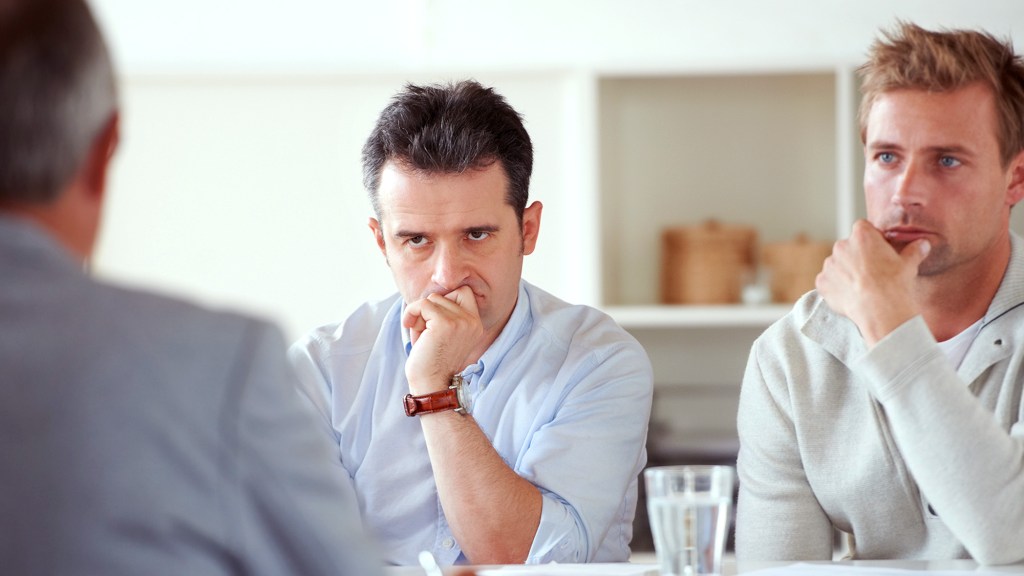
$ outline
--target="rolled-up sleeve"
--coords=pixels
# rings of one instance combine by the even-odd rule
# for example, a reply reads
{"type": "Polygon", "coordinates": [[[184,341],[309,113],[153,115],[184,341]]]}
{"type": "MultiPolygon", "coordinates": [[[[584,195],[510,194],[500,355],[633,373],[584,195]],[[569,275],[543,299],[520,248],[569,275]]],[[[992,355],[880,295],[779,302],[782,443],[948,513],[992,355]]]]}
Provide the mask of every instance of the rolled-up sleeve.
{"type": "Polygon", "coordinates": [[[580,520],[571,507],[550,493],[545,493],[543,497],[541,519],[527,561],[531,564],[539,564],[553,562],[574,562],[578,552],[584,548],[586,537],[581,528],[580,520]]]}
{"type": "Polygon", "coordinates": [[[543,496],[542,515],[528,559],[531,563],[556,562],[610,562],[627,561],[637,500],[638,475],[646,463],[646,437],[652,399],[653,381],[649,360],[639,344],[629,342],[577,364],[573,378],[578,381],[557,401],[556,417],[537,428],[515,471],[539,487],[543,496]]]}

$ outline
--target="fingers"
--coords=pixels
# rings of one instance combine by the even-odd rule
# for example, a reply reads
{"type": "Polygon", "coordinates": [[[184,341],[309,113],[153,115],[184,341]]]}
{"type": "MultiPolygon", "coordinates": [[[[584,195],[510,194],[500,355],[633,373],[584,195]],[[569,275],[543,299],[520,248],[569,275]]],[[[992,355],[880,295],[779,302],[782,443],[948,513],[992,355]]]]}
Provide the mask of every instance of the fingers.
{"type": "Polygon", "coordinates": [[[478,311],[476,299],[470,287],[468,286],[463,286],[444,295],[443,299],[453,302],[462,308],[472,312],[477,313],[478,311]]]}
{"type": "Polygon", "coordinates": [[[879,279],[887,275],[886,268],[898,264],[898,256],[879,230],[865,220],[858,220],[854,225],[848,238],[839,240],[834,245],[831,255],[826,258],[821,271],[816,278],[816,288],[819,294],[834,311],[843,315],[855,315],[857,310],[870,295],[879,279]]]}
{"type": "Polygon", "coordinates": [[[413,344],[420,334],[429,328],[432,322],[442,322],[455,325],[460,325],[464,328],[480,323],[476,297],[469,286],[463,286],[446,294],[431,293],[426,297],[411,303],[407,304],[402,320],[402,325],[410,330],[413,344]]]}
{"type": "Polygon", "coordinates": [[[864,220],[855,223],[849,238],[836,242],[832,254],[826,260],[816,280],[818,292],[832,310],[851,319],[858,327],[866,343],[871,346],[917,312],[914,296],[914,282],[919,264],[927,255],[931,247],[925,239],[906,244],[900,252],[888,242],[882,232],[864,220]]]}
{"type": "Polygon", "coordinates": [[[407,304],[405,313],[403,317],[403,326],[411,328],[417,323],[417,319],[429,314],[428,307],[435,313],[443,311],[456,314],[467,312],[475,316],[479,314],[475,296],[469,286],[463,286],[446,294],[432,293],[420,300],[407,304]]]}
{"type": "Polygon", "coordinates": [[[840,254],[846,249],[845,241],[840,241],[834,246],[833,253],[824,262],[821,270],[815,278],[815,286],[819,294],[834,311],[844,314],[842,293],[852,286],[854,280],[844,266],[845,261],[840,258],[840,254]]]}
{"type": "Polygon", "coordinates": [[[410,340],[412,344],[415,344],[419,336],[426,328],[426,320],[423,316],[420,311],[422,301],[417,301],[407,305],[402,318],[402,326],[409,329],[410,333],[410,340]]]}
{"type": "Polygon", "coordinates": [[[914,241],[909,244],[901,251],[900,256],[905,265],[917,270],[920,265],[930,252],[931,248],[930,242],[926,239],[920,239],[914,241]]]}
{"type": "Polygon", "coordinates": [[[410,343],[414,345],[423,331],[428,327],[426,321],[420,314],[410,315],[408,307],[405,314],[403,317],[403,326],[409,329],[410,333],[410,343]]]}
{"type": "Polygon", "coordinates": [[[853,226],[851,236],[875,233],[880,234],[877,228],[868,221],[864,219],[858,219],[853,226]]]}
{"type": "Polygon", "coordinates": [[[895,251],[886,239],[883,233],[866,220],[858,220],[854,225],[853,229],[850,236],[847,240],[847,244],[855,251],[855,254],[868,254],[875,252],[880,254],[895,253],[895,251]]]}
{"type": "Polygon", "coordinates": [[[442,385],[446,386],[452,375],[458,372],[471,362],[467,357],[479,344],[483,329],[474,293],[467,285],[444,295],[435,293],[407,305],[402,324],[409,328],[414,345],[406,362],[406,375],[411,390],[415,393],[435,390],[442,385]]]}
{"type": "MultiPolygon", "coordinates": [[[[831,279],[837,275],[837,266],[834,256],[830,255],[824,261],[821,269],[815,279],[815,286],[818,291],[824,295],[830,286],[831,279]]],[[[835,252],[835,247],[833,250],[833,255],[835,252]]]]}
{"type": "MultiPolygon", "coordinates": [[[[845,260],[849,260],[851,264],[867,268],[867,262],[890,258],[896,250],[886,239],[882,232],[865,220],[860,220],[855,223],[849,239],[837,242],[833,253],[839,252],[845,260]]],[[[930,252],[931,246],[927,239],[918,239],[904,246],[897,254],[904,270],[912,270],[916,273],[917,269],[930,252]]],[[[896,260],[892,260],[895,266],[896,260]]]]}

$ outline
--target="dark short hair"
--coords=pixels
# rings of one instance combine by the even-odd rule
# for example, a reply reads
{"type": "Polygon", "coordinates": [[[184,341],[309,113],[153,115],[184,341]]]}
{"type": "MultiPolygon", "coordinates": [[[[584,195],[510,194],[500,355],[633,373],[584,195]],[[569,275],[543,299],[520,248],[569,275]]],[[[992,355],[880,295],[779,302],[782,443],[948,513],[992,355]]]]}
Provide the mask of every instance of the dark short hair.
{"type": "Polygon", "coordinates": [[[884,37],[875,41],[870,50],[868,62],[860,67],[863,96],[859,113],[861,134],[863,140],[870,109],[880,94],[894,90],[908,88],[939,92],[955,90],[980,81],[991,88],[995,97],[1001,160],[1004,166],[1024,148],[1024,61],[1016,54],[1010,41],[1002,41],[984,31],[966,30],[929,31],[911,23],[899,22],[895,30],[882,32],[884,37]]]}
{"type": "Polygon", "coordinates": [[[115,112],[117,105],[115,82],[109,56],[96,22],[84,0],[0,0],[0,202],[45,203],[55,199],[79,169],[96,137],[115,112]]]}
{"type": "Polygon", "coordinates": [[[403,168],[430,173],[461,173],[467,170],[485,168],[499,161],[508,179],[507,201],[521,222],[528,198],[533,156],[531,140],[523,124],[521,115],[497,92],[471,79],[454,83],[427,85],[407,84],[382,112],[363,148],[363,181],[378,219],[382,217],[378,195],[381,173],[386,163],[395,162],[403,168]]]}

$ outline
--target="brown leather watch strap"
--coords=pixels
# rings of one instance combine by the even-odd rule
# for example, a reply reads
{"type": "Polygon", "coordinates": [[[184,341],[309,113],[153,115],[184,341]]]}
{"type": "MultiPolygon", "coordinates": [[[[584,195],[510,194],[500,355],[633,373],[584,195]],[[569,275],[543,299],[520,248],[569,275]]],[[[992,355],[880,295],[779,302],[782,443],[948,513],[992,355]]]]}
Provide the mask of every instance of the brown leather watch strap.
{"type": "Polygon", "coordinates": [[[450,388],[428,394],[416,396],[408,393],[404,398],[404,405],[407,416],[413,416],[448,410],[455,410],[461,407],[459,402],[457,389],[451,386],[450,388]]]}

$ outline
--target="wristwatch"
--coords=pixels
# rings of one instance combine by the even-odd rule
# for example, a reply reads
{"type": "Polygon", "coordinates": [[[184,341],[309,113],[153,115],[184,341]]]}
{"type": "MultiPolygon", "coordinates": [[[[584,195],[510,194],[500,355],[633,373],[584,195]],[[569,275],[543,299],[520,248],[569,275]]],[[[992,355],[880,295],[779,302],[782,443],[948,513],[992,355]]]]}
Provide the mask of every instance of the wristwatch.
{"type": "Polygon", "coordinates": [[[449,410],[453,410],[461,414],[467,414],[469,410],[469,404],[465,394],[464,380],[460,374],[455,374],[452,378],[451,383],[447,389],[423,395],[417,395],[407,394],[404,398],[404,405],[407,416],[414,416],[449,410]]]}

